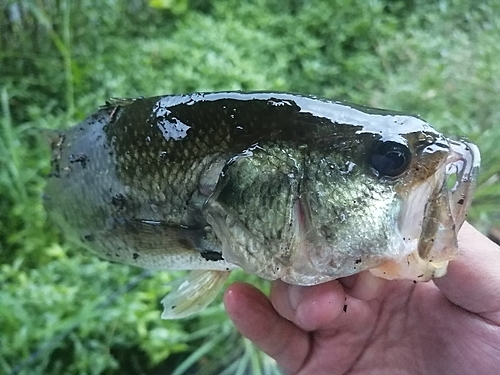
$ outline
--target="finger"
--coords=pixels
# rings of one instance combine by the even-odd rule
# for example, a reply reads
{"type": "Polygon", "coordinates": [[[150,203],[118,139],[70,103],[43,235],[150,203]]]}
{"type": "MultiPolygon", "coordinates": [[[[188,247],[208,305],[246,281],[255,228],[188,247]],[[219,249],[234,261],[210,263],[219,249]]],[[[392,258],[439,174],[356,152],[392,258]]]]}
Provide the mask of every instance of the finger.
{"type": "Polygon", "coordinates": [[[265,295],[257,289],[250,285],[242,283],[234,283],[225,291],[224,302],[227,312],[239,331],[245,336],[252,341],[263,351],[275,359],[287,372],[294,373],[300,368],[308,355],[310,347],[309,335],[281,316],[275,311],[271,303],[265,295]]]}
{"type": "Polygon", "coordinates": [[[345,294],[342,286],[338,281],[333,281],[313,286],[302,286],[290,285],[280,281],[274,281],[271,293],[271,300],[277,312],[305,331],[324,330],[329,330],[339,326],[345,326],[348,322],[362,317],[366,309],[363,302],[349,296],[345,294]]]}
{"type": "Polygon", "coordinates": [[[342,286],[337,282],[331,282],[307,287],[287,284],[281,281],[277,281],[273,283],[271,291],[271,301],[277,312],[292,322],[305,331],[312,331],[324,326],[336,319],[343,310],[345,303],[345,296],[342,286]]]}
{"type": "Polygon", "coordinates": [[[451,302],[469,311],[480,314],[493,313],[500,313],[500,247],[495,244],[466,222],[460,231],[458,240],[459,246],[459,252],[458,257],[450,262],[447,274],[441,278],[435,279],[434,282],[451,302]]]}
{"type": "Polygon", "coordinates": [[[370,301],[387,293],[387,289],[392,284],[391,281],[375,276],[368,271],[363,271],[361,273],[340,279],[339,282],[344,286],[346,293],[350,296],[363,301],[370,301]]]}

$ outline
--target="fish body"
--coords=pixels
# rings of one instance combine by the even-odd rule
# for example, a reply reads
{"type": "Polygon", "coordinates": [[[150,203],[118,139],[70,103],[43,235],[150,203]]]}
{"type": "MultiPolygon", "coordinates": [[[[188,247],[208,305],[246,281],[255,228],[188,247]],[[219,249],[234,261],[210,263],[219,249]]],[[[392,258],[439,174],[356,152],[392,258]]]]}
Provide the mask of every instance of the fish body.
{"type": "Polygon", "coordinates": [[[465,140],[450,140],[417,117],[317,98],[283,93],[256,93],[220,92],[113,100],[75,127],[57,134],[52,143],[52,171],[47,183],[45,204],[49,213],[69,235],[103,258],[155,270],[194,270],[164,301],[166,318],[185,316],[208,305],[230,270],[238,268],[270,280],[280,279],[291,284],[313,285],[368,270],[380,277],[426,280],[443,275],[457,248],[457,235],[471,201],[480,158],[478,148],[465,140]]]}

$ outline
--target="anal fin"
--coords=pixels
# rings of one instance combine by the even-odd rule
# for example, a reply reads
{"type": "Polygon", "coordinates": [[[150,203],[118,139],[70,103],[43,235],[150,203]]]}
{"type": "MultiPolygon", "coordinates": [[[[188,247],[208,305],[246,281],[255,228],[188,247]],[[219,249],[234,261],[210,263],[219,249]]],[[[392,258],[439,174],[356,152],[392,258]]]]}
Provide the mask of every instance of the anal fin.
{"type": "Polygon", "coordinates": [[[163,298],[161,302],[164,306],[164,310],[161,316],[162,319],[177,319],[186,317],[195,313],[201,310],[207,306],[215,299],[230,273],[226,271],[200,271],[196,270],[191,272],[182,278],[173,282],[172,285],[173,289],[167,296],[163,298]]]}

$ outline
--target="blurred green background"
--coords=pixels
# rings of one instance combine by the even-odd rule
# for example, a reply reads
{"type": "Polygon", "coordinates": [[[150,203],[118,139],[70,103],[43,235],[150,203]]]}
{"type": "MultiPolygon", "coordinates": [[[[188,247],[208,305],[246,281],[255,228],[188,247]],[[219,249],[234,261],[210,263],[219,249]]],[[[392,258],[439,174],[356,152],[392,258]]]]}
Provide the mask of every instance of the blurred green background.
{"type": "MultiPolygon", "coordinates": [[[[151,274],[135,268],[103,262],[67,244],[45,218],[41,196],[50,161],[39,128],[68,128],[92,112],[109,97],[128,97],[216,90],[275,90],[317,95],[419,114],[447,134],[465,135],[481,147],[483,162],[477,193],[469,219],[485,233],[499,224],[500,216],[500,1],[434,0],[329,0],[317,1],[295,0],[214,0],[131,0],[52,0],[0,1],[0,374],[279,374],[275,364],[236,333],[218,302],[195,318],[178,321],[161,321],[159,300],[168,292],[167,283],[177,275],[173,273],[151,274]]],[[[232,279],[246,277],[236,273],[232,279]]]]}

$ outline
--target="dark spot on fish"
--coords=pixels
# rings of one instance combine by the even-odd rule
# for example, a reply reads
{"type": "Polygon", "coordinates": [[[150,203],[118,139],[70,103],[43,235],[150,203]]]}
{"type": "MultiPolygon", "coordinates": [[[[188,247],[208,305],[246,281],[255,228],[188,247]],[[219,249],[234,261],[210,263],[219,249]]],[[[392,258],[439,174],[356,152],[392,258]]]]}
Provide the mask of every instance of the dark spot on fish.
{"type": "Polygon", "coordinates": [[[133,259],[135,260],[139,258],[139,254],[137,253],[133,253],[133,259]]]}
{"type": "Polygon", "coordinates": [[[209,250],[205,250],[200,253],[200,254],[203,258],[207,260],[214,261],[224,260],[221,253],[215,251],[209,250]]]}
{"type": "Polygon", "coordinates": [[[226,271],[229,271],[229,268],[227,266],[226,271]]]}
{"type": "Polygon", "coordinates": [[[83,237],[85,241],[92,242],[96,239],[95,238],[94,235],[90,234],[85,234],[83,237]]]}
{"type": "Polygon", "coordinates": [[[119,209],[123,209],[126,203],[126,200],[123,194],[117,194],[113,196],[111,200],[112,205],[118,208],[119,209]]]}
{"type": "Polygon", "coordinates": [[[462,197],[457,203],[457,204],[462,205],[464,204],[464,200],[462,197]]]}
{"type": "Polygon", "coordinates": [[[425,274],[421,274],[416,277],[420,278],[424,276],[424,275],[425,274]]]}
{"type": "Polygon", "coordinates": [[[115,253],[116,258],[117,257],[119,257],[121,256],[117,253],[115,253]]]}
{"type": "Polygon", "coordinates": [[[83,167],[81,168],[86,168],[87,164],[89,161],[88,157],[84,154],[75,154],[77,155],[71,154],[69,157],[69,162],[72,163],[81,163],[79,164],[83,167]]]}
{"type": "Polygon", "coordinates": [[[361,261],[361,258],[355,260],[355,264],[357,264],[361,263],[362,259],[361,261]]]}
{"type": "Polygon", "coordinates": [[[175,309],[176,307],[176,305],[172,305],[171,308],[171,309],[175,309]]]}
{"type": "Polygon", "coordinates": [[[417,281],[415,280],[412,281],[414,282],[412,283],[417,284],[417,281]]]}
{"type": "Polygon", "coordinates": [[[343,312],[346,313],[347,311],[347,306],[348,308],[347,304],[344,304],[343,307],[343,312]]]}

